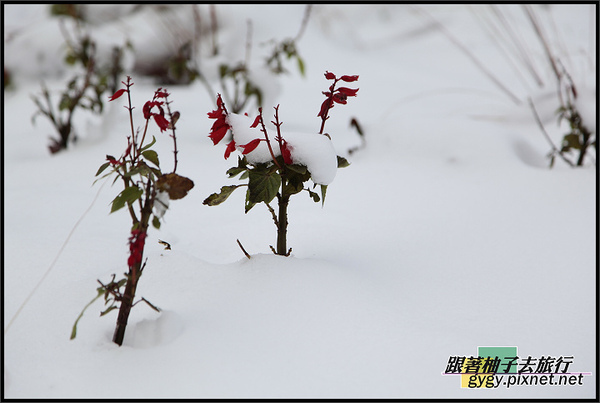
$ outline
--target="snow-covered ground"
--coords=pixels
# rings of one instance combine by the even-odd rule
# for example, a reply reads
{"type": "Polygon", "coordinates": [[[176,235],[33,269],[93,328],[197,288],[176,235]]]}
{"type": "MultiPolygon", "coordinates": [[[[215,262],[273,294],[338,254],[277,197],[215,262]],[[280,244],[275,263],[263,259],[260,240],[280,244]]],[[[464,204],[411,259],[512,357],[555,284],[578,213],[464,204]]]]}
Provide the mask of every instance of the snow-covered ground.
{"type": "MultiPolygon", "coordinates": [[[[236,192],[221,206],[207,207],[201,201],[222,186],[237,183],[224,175],[237,158],[223,159],[224,146],[214,146],[208,137],[216,94],[207,94],[202,83],[168,87],[181,118],[178,124],[179,172],[196,183],[186,199],[172,201],[161,230],[150,230],[146,248],[148,265],[137,292],[162,309],[160,314],[141,304],[133,309],[122,348],[111,342],[117,311],[100,318],[101,302],[91,305],[79,323],[77,339],[68,340],[74,320],[96,293],[97,279],[105,281],[126,270],[130,221],[126,212],[108,213],[119,186],[92,182],[106,154],[119,155],[125,148],[129,122],[120,101],[112,102],[100,118],[79,111],[74,122],[81,139],[65,152],[50,156],[47,147],[51,126],[40,116],[33,126],[30,119],[36,109],[29,95],[39,93],[42,78],[52,90],[61,89],[69,76],[62,64],[62,35],[42,5],[4,5],[4,64],[14,73],[14,88],[4,93],[4,260],[3,283],[4,341],[4,393],[6,398],[209,397],[349,397],[442,398],[525,397],[594,398],[597,379],[596,165],[591,158],[583,168],[571,169],[559,159],[550,170],[546,156],[550,149],[526,102],[530,95],[556,145],[568,128],[556,125],[555,79],[521,6],[500,7],[525,44],[545,85],[537,88],[521,63],[513,68],[495,43],[500,34],[490,29],[493,14],[487,6],[315,6],[297,47],[307,66],[304,79],[290,63],[290,75],[263,79],[268,105],[279,105],[283,131],[318,132],[320,119],[316,116],[329,83],[322,73],[360,74],[358,96],[334,108],[326,127],[339,154],[347,155],[352,165],[337,172],[323,208],[304,194],[291,197],[287,243],[294,249],[291,258],[272,255],[268,245],[275,243],[275,229],[269,211],[261,205],[244,215],[244,191],[236,192]],[[476,356],[478,346],[518,346],[519,357],[573,356],[570,372],[585,373],[582,386],[501,386],[495,390],[461,388],[458,375],[442,375],[451,356],[476,356]],[[447,35],[459,41],[521,101],[517,105],[447,35]],[[346,150],[361,143],[348,123],[355,116],[365,131],[366,147],[348,156],[346,150]],[[253,257],[248,261],[235,242],[238,238],[253,257]],[[169,242],[173,250],[164,250],[158,239],[169,242]]],[[[576,83],[591,127],[596,128],[596,7],[591,5],[536,6],[553,46],[576,83]]],[[[253,24],[251,64],[259,67],[269,40],[295,37],[305,12],[303,5],[217,5],[221,59],[235,62],[243,59],[248,18],[253,24]]],[[[133,40],[135,60],[159,56],[174,32],[150,10],[117,18],[109,6],[90,6],[97,21],[91,29],[101,46],[133,40]]],[[[140,108],[158,86],[148,78],[134,75],[133,103],[140,108]]],[[[157,146],[163,165],[171,166],[171,140],[163,137],[157,146]]],[[[178,5],[177,27],[183,31],[192,6],[178,5]]],[[[202,59],[208,78],[216,61],[202,59]]],[[[208,24],[208,6],[201,6],[204,20],[208,24]]]]}

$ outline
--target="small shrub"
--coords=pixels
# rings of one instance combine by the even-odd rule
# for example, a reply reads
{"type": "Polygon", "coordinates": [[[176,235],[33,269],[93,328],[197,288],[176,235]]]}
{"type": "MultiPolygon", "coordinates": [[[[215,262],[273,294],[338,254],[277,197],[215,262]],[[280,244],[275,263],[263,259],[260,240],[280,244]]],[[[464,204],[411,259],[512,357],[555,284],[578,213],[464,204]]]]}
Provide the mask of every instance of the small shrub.
{"type": "Polygon", "coordinates": [[[336,155],[332,145],[330,136],[324,132],[325,124],[334,105],[347,103],[347,98],[356,96],[358,90],[344,87],[335,88],[339,82],[355,82],[359,77],[345,75],[338,78],[332,73],[326,71],[325,78],[333,81],[328,91],[323,92],[326,98],[317,115],[321,120],[319,133],[283,133],[282,122],[279,117],[279,105],[274,108],[273,128],[275,135],[269,134],[263,116],[262,108],[258,108],[258,114],[253,122],[250,117],[229,112],[219,93],[217,100],[217,109],[208,114],[209,118],[215,119],[209,136],[215,145],[222,141],[228,131],[232,130],[233,138],[227,145],[225,156],[226,160],[235,149],[241,151],[242,157],[238,157],[238,165],[229,169],[226,174],[232,179],[240,174],[240,179],[249,181],[242,184],[223,186],[219,193],[214,193],[204,200],[205,205],[213,206],[221,204],[238,188],[246,187],[245,213],[249,212],[256,204],[264,203],[270,212],[277,229],[277,238],[276,247],[271,246],[272,251],[278,255],[289,256],[291,250],[287,245],[288,208],[290,197],[305,190],[314,201],[324,203],[327,187],[334,178],[336,169],[349,165],[345,159],[336,155]],[[270,204],[277,198],[277,212],[270,204]],[[320,184],[320,195],[313,190],[320,184]],[[313,182],[313,186],[306,184],[309,180],[313,182]]]}
{"type": "MultiPolygon", "coordinates": [[[[177,161],[176,123],[179,116],[179,112],[171,112],[169,94],[166,89],[158,88],[151,100],[146,102],[143,108],[145,123],[142,131],[134,130],[133,109],[130,92],[133,84],[129,76],[124,88],[118,90],[108,101],[113,101],[127,93],[131,133],[127,139],[127,149],[118,159],[108,154],[105,161],[96,172],[97,177],[108,171],[98,179],[113,176],[115,181],[121,180],[124,188],[111,203],[111,213],[126,207],[132,222],[129,240],[129,256],[127,262],[128,270],[121,279],[115,280],[115,274],[107,285],[99,281],[98,295],[84,309],[100,297],[104,297],[106,307],[101,316],[115,309],[119,310],[113,341],[118,345],[122,345],[130,311],[137,302],[144,301],[154,309],[159,310],[143,298],[134,303],[137,285],[146,265],[143,255],[148,230],[150,225],[160,229],[160,221],[169,205],[169,201],[183,198],[194,185],[191,180],[176,173],[177,161]],[[173,141],[174,165],[172,173],[163,173],[160,167],[159,155],[152,148],[156,141],[156,136],[149,140],[148,129],[152,119],[163,133],[170,131],[173,141]]],[[[83,314],[83,311],[73,326],[71,338],[75,338],[77,323],[83,314]]]]}

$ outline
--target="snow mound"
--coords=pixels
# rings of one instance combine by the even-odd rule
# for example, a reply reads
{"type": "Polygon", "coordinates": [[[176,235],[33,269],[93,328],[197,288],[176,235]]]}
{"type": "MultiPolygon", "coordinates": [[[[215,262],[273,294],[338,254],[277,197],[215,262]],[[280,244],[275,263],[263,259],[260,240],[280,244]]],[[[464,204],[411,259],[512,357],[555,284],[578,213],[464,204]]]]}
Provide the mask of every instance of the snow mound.
{"type": "Polygon", "coordinates": [[[135,348],[149,348],[170,343],[179,337],[183,332],[184,327],[182,319],[174,312],[166,311],[162,311],[157,319],[145,319],[135,324],[128,335],[125,344],[130,345],[135,348]]]}

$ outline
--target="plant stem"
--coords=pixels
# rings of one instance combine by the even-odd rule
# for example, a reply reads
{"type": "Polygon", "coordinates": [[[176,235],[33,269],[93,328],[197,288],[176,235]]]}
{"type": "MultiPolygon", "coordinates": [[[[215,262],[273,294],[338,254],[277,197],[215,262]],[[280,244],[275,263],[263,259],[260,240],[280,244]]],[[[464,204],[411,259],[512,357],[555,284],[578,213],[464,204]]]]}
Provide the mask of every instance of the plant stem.
{"type": "Polygon", "coordinates": [[[265,136],[265,140],[267,144],[270,153],[273,161],[278,168],[280,169],[282,168],[276,159],[269,139],[265,125],[263,119],[262,112],[262,108],[259,107],[259,111],[260,119],[261,130],[265,136]]]}
{"type": "Polygon", "coordinates": [[[132,307],[139,277],[134,274],[140,272],[141,262],[139,262],[134,267],[130,268],[129,275],[121,302],[115,330],[113,337],[113,342],[120,346],[123,344],[124,337],[129,315],[132,307]]]}
{"type": "MultiPolygon", "coordinates": [[[[120,306],[115,331],[113,337],[113,342],[120,346],[122,345],[124,338],[129,315],[132,307],[138,282],[143,270],[143,248],[142,251],[142,256],[139,261],[129,268],[128,276],[120,306]]],[[[146,190],[146,198],[141,213],[141,220],[139,223],[139,228],[142,233],[146,234],[148,229],[149,221],[151,216],[154,199],[154,193],[152,189],[152,184],[149,180],[146,190]]]]}
{"type": "MultiPolygon", "coordinates": [[[[277,226],[277,255],[288,256],[287,241],[287,227],[288,223],[287,216],[287,210],[289,202],[290,195],[283,194],[278,196],[278,204],[279,210],[277,226]]],[[[286,186],[284,177],[282,179],[282,190],[286,186]]]]}
{"type": "Polygon", "coordinates": [[[580,153],[577,161],[576,166],[582,166],[587,149],[589,145],[589,139],[591,135],[585,128],[581,128],[583,139],[580,150],[580,153]]]}

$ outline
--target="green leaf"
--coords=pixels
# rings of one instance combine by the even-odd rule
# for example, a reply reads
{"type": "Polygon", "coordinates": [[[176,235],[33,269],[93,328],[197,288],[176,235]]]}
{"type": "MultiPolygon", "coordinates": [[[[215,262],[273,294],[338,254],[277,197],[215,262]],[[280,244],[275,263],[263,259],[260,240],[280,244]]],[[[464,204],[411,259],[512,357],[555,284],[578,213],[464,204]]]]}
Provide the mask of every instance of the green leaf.
{"type": "Polygon", "coordinates": [[[232,193],[236,188],[246,185],[231,185],[229,186],[225,186],[221,187],[220,193],[213,193],[203,201],[204,205],[214,206],[223,203],[232,193]]]}
{"type": "Polygon", "coordinates": [[[139,175],[148,176],[152,171],[148,165],[144,162],[143,161],[139,161],[137,165],[123,175],[126,177],[131,177],[131,176],[139,174],[139,175]]]}
{"type": "Polygon", "coordinates": [[[151,162],[158,167],[160,166],[157,152],[153,150],[147,150],[142,152],[142,156],[146,159],[151,162]]]}
{"type": "Polygon", "coordinates": [[[248,185],[249,195],[248,200],[253,203],[265,202],[268,203],[272,201],[277,194],[281,184],[281,176],[278,174],[276,169],[262,170],[264,169],[254,169],[249,172],[249,180],[248,185]]]}
{"type": "Polygon", "coordinates": [[[156,229],[160,229],[161,223],[160,224],[160,219],[156,216],[154,216],[152,222],[152,224],[156,229]]]}
{"type": "Polygon", "coordinates": [[[95,175],[96,176],[100,175],[109,165],[110,167],[110,162],[105,162],[107,163],[102,164],[98,170],[95,175]]]}
{"type": "Polygon", "coordinates": [[[287,168],[295,172],[303,175],[307,173],[307,167],[303,165],[296,164],[292,164],[290,165],[286,165],[286,169],[287,168]]]}
{"type": "Polygon", "coordinates": [[[110,214],[114,212],[125,206],[125,203],[131,204],[132,203],[143,195],[143,190],[136,186],[132,186],[126,188],[113,200],[110,214]]]}
{"type": "Polygon", "coordinates": [[[303,59],[299,56],[297,56],[297,60],[298,68],[302,76],[305,77],[305,65],[303,59]]]}
{"type": "Polygon", "coordinates": [[[574,149],[578,150],[581,149],[580,138],[581,137],[577,134],[572,133],[564,136],[563,141],[563,151],[569,151],[569,149],[574,149]]]}
{"type": "Polygon", "coordinates": [[[327,188],[327,185],[320,185],[321,187],[322,203],[322,205],[324,205],[327,188]]]}
{"type": "Polygon", "coordinates": [[[60,111],[67,110],[73,105],[73,101],[67,94],[63,94],[63,95],[60,101],[58,108],[60,111]]]}
{"type": "MultiPolygon", "coordinates": [[[[249,188],[246,193],[245,214],[246,213],[247,213],[257,204],[249,200],[250,196],[250,193],[249,188]]],[[[268,206],[268,203],[267,204],[268,206]]]]}
{"type": "Polygon", "coordinates": [[[107,314],[113,310],[117,309],[117,306],[115,305],[113,305],[111,306],[102,312],[101,313],[100,315],[101,317],[107,314]]]}
{"type": "Polygon", "coordinates": [[[245,157],[243,158],[242,158],[238,156],[238,165],[237,167],[233,167],[231,168],[226,172],[230,179],[245,171],[248,169],[245,157]]]}
{"type": "Polygon", "coordinates": [[[340,168],[348,167],[350,164],[345,157],[337,156],[337,167],[340,168]]]}
{"type": "Polygon", "coordinates": [[[308,192],[310,196],[313,200],[316,203],[320,201],[320,198],[318,194],[314,192],[313,193],[310,189],[306,189],[308,192]]]}
{"type": "Polygon", "coordinates": [[[145,146],[140,149],[141,150],[139,151],[143,153],[146,149],[147,150],[151,147],[156,143],[156,139],[154,135],[153,138],[151,142],[145,146]]]}
{"type": "Polygon", "coordinates": [[[97,296],[92,299],[83,309],[78,317],[74,323],[71,334],[70,338],[71,340],[75,338],[76,337],[77,329],[77,325],[79,321],[83,316],[88,307],[90,306],[98,299],[103,295],[105,291],[104,288],[97,288],[98,292],[97,296]]]}

